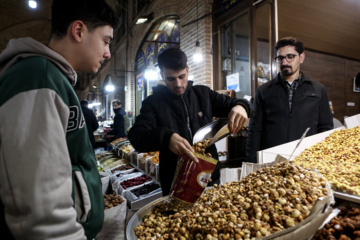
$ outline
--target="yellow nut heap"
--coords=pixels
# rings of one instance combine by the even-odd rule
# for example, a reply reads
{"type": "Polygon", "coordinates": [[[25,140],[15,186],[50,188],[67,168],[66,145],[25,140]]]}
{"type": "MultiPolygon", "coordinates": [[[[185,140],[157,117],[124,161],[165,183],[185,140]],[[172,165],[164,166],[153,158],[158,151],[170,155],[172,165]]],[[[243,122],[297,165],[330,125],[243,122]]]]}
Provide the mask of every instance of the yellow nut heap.
{"type": "Polygon", "coordinates": [[[142,223],[134,229],[138,239],[239,239],[247,240],[264,237],[293,226],[306,218],[317,198],[327,195],[326,181],[313,172],[287,163],[281,163],[272,167],[264,168],[250,174],[238,182],[234,182],[212,188],[203,193],[191,209],[185,210],[179,206],[174,209],[170,208],[169,203],[163,203],[157,206],[148,214],[144,218],[142,223]]]}
{"type": "Polygon", "coordinates": [[[293,162],[298,165],[309,169],[316,168],[331,184],[333,189],[360,196],[360,126],[355,128],[336,130],[324,140],[303,151],[300,155],[295,158],[293,162]]]}

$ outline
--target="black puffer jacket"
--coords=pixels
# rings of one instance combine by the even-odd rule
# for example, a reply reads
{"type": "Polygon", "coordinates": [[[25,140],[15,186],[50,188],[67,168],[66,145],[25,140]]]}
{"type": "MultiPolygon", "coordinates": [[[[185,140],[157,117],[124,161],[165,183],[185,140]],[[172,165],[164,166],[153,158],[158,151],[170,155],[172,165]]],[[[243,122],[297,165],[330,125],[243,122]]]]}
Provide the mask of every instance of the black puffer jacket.
{"type": "MultiPolygon", "coordinates": [[[[189,81],[188,87],[182,96],[178,96],[174,94],[165,86],[160,85],[154,89],[154,93],[143,101],[141,111],[129,133],[128,137],[133,147],[139,152],[160,151],[160,180],[164,196],[169,193],[176,167],[178,156],[171,152],[168,147],[170,139],[173,133],[177,133],[188,140],[191,145],[193,137],[198,129],[212,121],[214,117],[227,117],[231,109],[236,105],[242,105],[250,116],[251,107],[248,101],[241,99],[231,98],[223,94],[218,93],[205,86],[193,86],[193,82],[189,81]]],[[[217,168],[212,177],[213,181],[219,180],[219,172],[217,168]]],[[[215,146],[209,150],[214,158],[217,158],[217,152],[215,146]]]]}

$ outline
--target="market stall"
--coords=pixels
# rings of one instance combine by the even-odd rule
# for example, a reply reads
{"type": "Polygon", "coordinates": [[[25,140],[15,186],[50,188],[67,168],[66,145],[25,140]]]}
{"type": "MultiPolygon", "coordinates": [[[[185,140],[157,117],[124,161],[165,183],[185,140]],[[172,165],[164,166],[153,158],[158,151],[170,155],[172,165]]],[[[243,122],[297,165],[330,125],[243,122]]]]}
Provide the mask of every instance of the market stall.
{"type": "Polygon", "coordinates": [[[222,176],[222,184],[205,190],[192,209],[175,210],[159,212],[159,208],[170,202],[169,196],[163,197],[160,189],[158,178],[158,153],[137,153],[126,139],[120,139],[112,142],[114,153],[132,169],[107,171],[107,175],[112,191],[123,197],[126,202],[126,219],[121,236],[127,239],[250,239],[256,238],[267,239],[329,239],[331,233],[337,239],[355,239],[359,236],[360,222],[360,161],[358,144],[360,133],[360,127],[355,127],[350,129],[340,128],[304,138],[300,144],[296,141],[285,144],[259,152],[259,164],[244,163],[242,168],[222,170],[222,175],[236,173],[241,180],[237,181],[230,176],[222,176]],[[124,188],[122,183],[138,177],[142,178],[146,181],[135,187],[124,188]],[[305,172],[284,177],[284,173],[294,171],[289,169],[308,169],[305,172]],[[292,160],[284,167],[291,167],[286,171],[275,164],[280,161],[292,160]],[[133,192],[147,185],[150,192],[143,195],[133,192]],[[266,184],[283,181],[282,185],[267,189],[266,184]],[[321,185],[317,190],[313,182],[321,181],[321,185]],[[173,235],[164,231],[171,226],[173,235]],[[214,224],[216,216],[224,219],[214,224]],[[276,214],[267,211],[268,208],[275,210],[276,214]],[[308,175],[308,171],[314,172],[318,177],[312,174],[308,175]],[[191,221],[191,214],[196,217],[191,221]],[[161,219],[156,218],[160,213],[161,219]],[[265,174],[272,171],[272,175],[265,174]],[[227,183],[230,178],[232,182],[227,183]],[[299,187],[294,187],[299,183],[299,187]]]}
{"type": "Polygon", "coordinates": [[[127,138],[120,138],[111,142],[111,149],[107,150],[96,151],[96,157],[98,164],[98,168],[102,183],[105,202],[105,223],[103,228],[97,239],[125,239],[125,229],[126,221],[139,209],[157,199],[162,197],[162,193],[158,179],[158,162],[159,152],[143,153],[139,153],[134,150],[127,138]]]}

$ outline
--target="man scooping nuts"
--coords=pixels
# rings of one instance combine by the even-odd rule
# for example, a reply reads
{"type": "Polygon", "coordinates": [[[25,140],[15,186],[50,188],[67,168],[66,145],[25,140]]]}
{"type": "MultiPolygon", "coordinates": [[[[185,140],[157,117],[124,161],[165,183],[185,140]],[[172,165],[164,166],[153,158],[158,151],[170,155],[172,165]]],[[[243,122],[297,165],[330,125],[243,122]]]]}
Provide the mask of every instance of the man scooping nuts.
{"type": "MultiPolygon", "coordinates": [[[[178,156],[188,155],[193,161],[198,162],[194,154],[194,150],[191,145],[194,135],[198,129],[211,122],[214,117],[224,118],[229,117],[229,129],[232,134],[238,132],[245,123],[252,110],[250,103],[244,99],[232,98],[223,94],[218,93],[205,86],[199,85],[194,86],[192,81],[188,81],[189,68],[187,64],[187,57],[184,52],[177,48],[170,48],[162,52],[158,57],[158,65],[161,71],[161,76],[165,85],[159,85],[153,88],[153,94],[144,100],[139,115],[129,133],[128,137],[132,145],[138,152],[160,151],[159,163],[160,171],[160,181],[164,197],[169,194],[177,164],[178,156]]],[[[212,175],[212,184],[219,182],[220,172],[217,165],[212,175]]],[[[211,153],[213,158],[218,159],[216,147],[213,145],[206,150],[211,153]]]]}

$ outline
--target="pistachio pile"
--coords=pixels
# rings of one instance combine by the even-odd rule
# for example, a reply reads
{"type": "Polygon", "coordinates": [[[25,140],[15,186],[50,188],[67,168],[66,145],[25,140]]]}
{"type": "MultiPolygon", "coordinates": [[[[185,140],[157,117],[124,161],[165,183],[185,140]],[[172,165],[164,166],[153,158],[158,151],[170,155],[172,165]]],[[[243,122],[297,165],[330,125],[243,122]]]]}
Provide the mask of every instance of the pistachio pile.
{"type": "Polygon", "coordinates": [[[359,138],[360,132],[360,126],[347,129],[336,130],[322,141],[306,149],[298,156],[294,159],[294,163],[300,166],[311,169],[311,168],[315,168],[330,182],[333,189],[360,196],[360,142],[359,138]]]}
{"type": "Polygon", "coordinates": [[[293,226],[305,219],[318,197],[328,195],[326,180],[313,172],[287,163],[280,163],[271,167],[263,168],[248,175],[240,181],[219,186],[215,185],[204,193],[200,197],[190,210],[185,210],[180,206],[174,209],[170,209],[168,203],[160,204],[144,217],[143,222],[135,228],[135,233],[139,240],[152,238],[161,239],[240,239],[247,240],[264,237],[293,226]]]}

